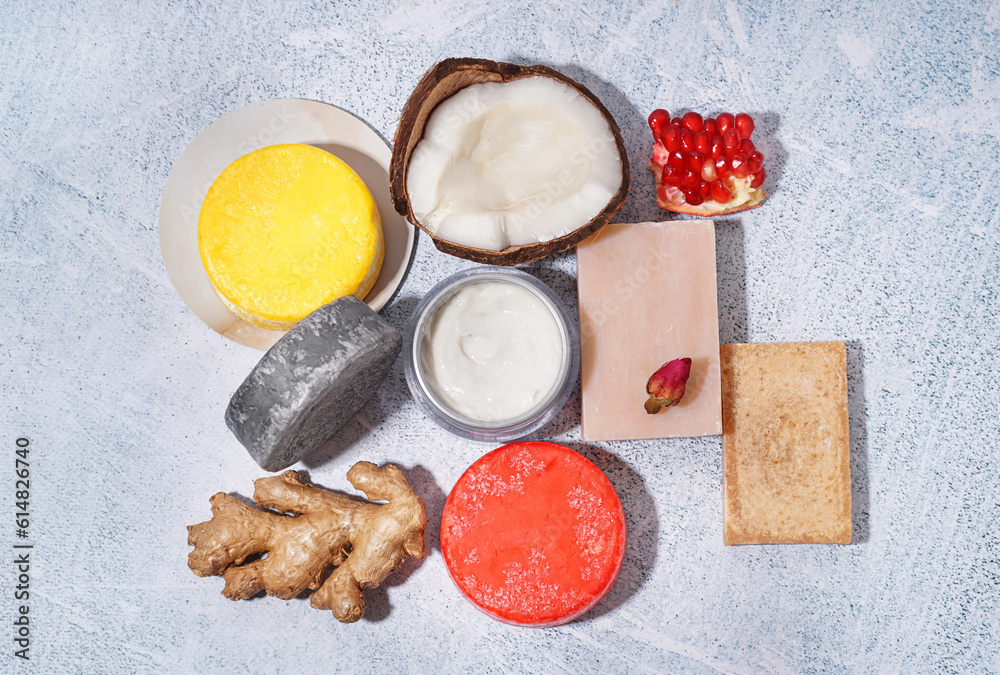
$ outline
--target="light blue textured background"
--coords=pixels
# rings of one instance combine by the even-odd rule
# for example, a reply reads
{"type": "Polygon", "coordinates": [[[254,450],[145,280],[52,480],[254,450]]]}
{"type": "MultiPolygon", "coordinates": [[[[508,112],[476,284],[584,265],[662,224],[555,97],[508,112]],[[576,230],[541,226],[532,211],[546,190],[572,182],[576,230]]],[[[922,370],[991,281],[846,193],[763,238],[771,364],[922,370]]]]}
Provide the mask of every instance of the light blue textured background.
{"type": "MultiPolygon", "coordinates": [[[[2,3],[0,25],[0,511],[1,560],[8,560],[13,539],[13,443],[22,434],[32,439],[32,660],[28,668],[12,656],[13,566],[0,563],[0,671],[61,673],[416,672],[1000,672],[1000,459],[1000,365],[1000,3],[695,2],[546,3],[485,1],[361,2],[2,3]],[[440,432],[416,407],[405,386],[401,363],[343,436],[304,464],[315,482],[346,490],[345,470],[359,459],[402,464],[429,505],[428,558],[408,564],[369,598],[368,616],[356,625],[341,625],[303,600],[231,602],[220,596],[221,579],[197,579],[187,568],[186,526],[209,518],[208,496],[220,490],[249,494],[260,471],[223,425],[227,400],[260,355],[207,330],[174,293],[160,259],[156,227],[159,197],[174,160],[209,122],[247,103],[275,97],[306,97],[345,107],[391,140],[403,102],[425,69],[446,55],[550,64],[583,82],[605,102],[623,129],[635,180],[619,221],[661,219],[644,163],[650,144],[644,116],[652,109],[752,112],[766,160],[770,198],[761,209],[717,221],[722,341],[844,340],[848,343],[855,544],[848,546],[722,547],[719,438],[579,445],[579,392],[544,436],[575,446],[606,470],[622,497],[631,531],[627,559],[616,587],[597,608],[577,622],[543,631],[508,627],[477,613],[452,587],[438,549],[437,523],[445,496],[465,467],[490,448],[440,432]]],[[[418,299],[439,279],[469,265],[439,253],[421,236],[412,272],[384,317],[401,328],[418,299]]],[[[527,265],[575,307],[572,253],[527,265]]]]}

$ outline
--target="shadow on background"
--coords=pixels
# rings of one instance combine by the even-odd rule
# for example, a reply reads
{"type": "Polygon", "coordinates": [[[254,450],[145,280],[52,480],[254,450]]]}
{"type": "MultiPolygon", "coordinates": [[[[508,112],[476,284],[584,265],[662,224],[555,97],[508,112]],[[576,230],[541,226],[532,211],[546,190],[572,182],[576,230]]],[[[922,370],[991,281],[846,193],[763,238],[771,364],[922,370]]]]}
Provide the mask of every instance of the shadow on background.
{"type": "MultiPolygon", "coordinates": [[[[652,148],[652,136],[648,124],[648,115],[655,107],[666,108],[674,118],[691,110],[686,107],[673,108],[674,101],[657,101],[653,108],[644,111],[637,108],[626,94],[591,71],[574,63],[562,64],[540,61],[536,58],[514,54],[506,60],[519,65],[542,64],[561,72],[584,86],[597,96],[613,116],[621,131],[628,156],[632,177],[629,197],[613,222],[656,222],[675,219],[677,215],[657,207],[654,182],[646,163],[652,148]]],[[[752,139],[763,154],[767,177],[763,186],[768,193],[775,192],[783,174],[788,155],[776,135],[782,119],[778,113],[731,110],[731,113],[748,112],[756,122],[752,139]]],[[[694,110],[704,116],[715,116],[725,110],[694,110]]],[[[717,224],[723,221],[715,219],[717,224]]]]}
{"type": "Polygon", "coordinates": [[[870,532],[867,429],[868,423],[867,404],[865,398],[864,373],[864,349],[861,341],[847,341],[846,346],[851,471],[852,515],[852,543],[864,543],[869,540],[870,532]]]}
{"type": "Polygon", "coordinates": [[[313,469],[321,467],[342,453],[382,424],[391,412],[381,405],[377,396],[373,396],[359,411],[356,415],[337,431],[315,451],[300,461],[307,467],[313,469]]]}
{"type": "MultiPolygon", "coordinates": [[[[385,242],[385,256],[382,268],[387,280],[395,271],[402,268],[404,272],[397,287],[386,301],[385,306],[390,304],[404,284],[413,264],[417,248],[420,231],[408,223],[394,211],[385,212],[386,207],[391,209],[392,202],[389,190],[389,172],[372,157],[353,148],[337,144],[327,143],[318,143],[313,146],[332,154],[344,162],[357,173],[368,188],[379,205],[385,242]],[[414,244],[408,252],[404,244],[410,229],[414,230],[414,244]]],[[[377,281],[372,293],[376,293],[381,287],[377,281]]]]}
{"type": "Polygon", "coordinates": [[[406,325],[421,299],[415,296],[398,297],[395,302],[385,307],[380,313],[383,318],[394,327],[402,333],[404,333],[406,325]]]}
{"type": "Polygon", "coordinates": [[[780,115],[774,112],[748,112],[755,120],[755,127],[752,138],[756,146],[764,156],[764,165],[767,175],[762,187],[769,194],[780,191],[776,186],[780,185],[781,180],[788,157],[788,153],[778,139],[778,131],[781,121],[780,115]]]}
{"type": "MultiPolygon", "coordinates": [[[[383,400],[379,395],[375,395],[361,407],[356,415],[337,431],[316,450],[301,461],[306,467],[313,469],[321,467],[342,453],[382,424],[395,408],[392,401],[383,400]]],[[[400,299],[383,310],[383,316],[394,326],[399,319],[403,324],[419,302],[417,298],[408,296],[400,299]]],[[[402,376],[402,356],[399,356],[386,379],[402,376]]],[[[401,387],[409,396],[409,391],[404,382],[401,387]]],[[[384,391],[386,380],[378,387],[384,391]]]]}
{"type": "Polygon", "coordinates": [[[625,603],[646,581],[655,563],[659,537],[659,524],[655,502],[646,488],[643,478],[626,462],[612,453],[598,447],[582,443],[566,442],[566,446],[578,452],[598,466],[610,480],[621,500],[625,514],[627,530],[627,542],[624,560],[617,581],[605,597],[577,621],[589,621],[616,609],[625,603]]]}
{"type": "Polygon", "coordinates": [[[606,107],[620,128],[628,159],[631,175],[630,193],[622,209],[612,220],[616,222],[636,222],[657,221],[671,218],[672,214],[663,211],[656,206],[655,190],[651,176],[646,164],[652,145],[650,132],[646,121],[648,114],[637,109],[623,92],[614,85],[602,79],[594,73],[576,64],[555,64],[519,55],[513,55],[506,60],[521,65],[546,65],[566,75],[589,89],[606,107]]]}
{"type": "MultiPolygon", "coordinates": [[[[572,249],[521,266],[523,270],[533,275],[550,287],[568,308],[571,321],[579,332],[577,289],[575,277],[553,266],[561,260],[576,255],[572,249]]],[[[535,439],[553,438],[570,432],[579,427],[580,423],[581,397],[580,378],[578,373],[575,380],[573,389],[566,403],[556,417],[530,436],[535,439]]]]}
{"type": "Polygon", "coordinates": [[[716,265],[717,273],[719,328],[720,344],[745,343],[749,341],[746,296],[746,267],[743,226],[741,219],[730,219],[717,222],[715,227],[716,243],[716,265]]]}
{"type": "Polygon", "coordinates": [[[429,470],[419,464],[411,469],[405,469],[401,463],[391,462],[404,469],[409,484],[424,502],[427,518],[427,525],[424,536],[425,554],[423,559],[408,557],[398,569],[390,573],[378,587],[365,591],[366,606],[363,620],[370,622],[380,622],[390,615],[392,607],[389,597],[389,589],[404,584],[415,571],[424,564],[434,550],[440,550],[440,529],[441,515],[446,498],[445,494],[438,485],[429,470]]]}

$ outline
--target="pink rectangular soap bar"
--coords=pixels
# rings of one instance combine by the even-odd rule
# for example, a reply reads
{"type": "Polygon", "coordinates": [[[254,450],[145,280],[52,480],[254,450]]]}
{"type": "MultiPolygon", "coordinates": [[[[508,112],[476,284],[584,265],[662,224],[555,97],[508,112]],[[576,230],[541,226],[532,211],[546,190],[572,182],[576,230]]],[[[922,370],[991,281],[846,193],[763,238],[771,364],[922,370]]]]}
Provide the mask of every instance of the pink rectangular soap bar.
{"type": "Polygon", "coordinates": [[[577,262],[581,336],[582,440],[596,441],[720,435],[722,431],[720,364],[714,222],[710,221],[678,221],[662,223],[611,224],[577,247],[577,262]],[[684,398],[679,404],[652,416],[644,410],[646,381],[663,363],[687,356],[693,360],[684,398]]]}

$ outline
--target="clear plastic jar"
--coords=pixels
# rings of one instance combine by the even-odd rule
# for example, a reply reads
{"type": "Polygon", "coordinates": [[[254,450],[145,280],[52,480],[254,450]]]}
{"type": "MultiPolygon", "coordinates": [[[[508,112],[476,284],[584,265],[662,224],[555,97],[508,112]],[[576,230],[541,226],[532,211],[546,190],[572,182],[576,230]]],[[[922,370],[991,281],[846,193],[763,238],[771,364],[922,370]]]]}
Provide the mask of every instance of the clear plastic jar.
{"type": "Polygon", "coordinates": [[[477,267],[450,276],[432,288],[417,306],[407,325],[404,337],[404,368],[408,386],[416,401],[438,425],[459,436],[482,441],[510,441],[524,438],[552,420],[563,407],[571,394],[579,373],[579,345],[576,324],[565,304],[549,287],[531,275],[520,270],[502,267],[477,267]],[[558,340],[561,350],[559,367],[552,387],[534,406],[508,419],[485,421],[471,418],[457,411],[435,389],[424,355],[425,342],[438,314],[459,291],[469,285],[484,282],[496,282],[513,284],[532,293],[551,313],[558,330],[558,340]]]}

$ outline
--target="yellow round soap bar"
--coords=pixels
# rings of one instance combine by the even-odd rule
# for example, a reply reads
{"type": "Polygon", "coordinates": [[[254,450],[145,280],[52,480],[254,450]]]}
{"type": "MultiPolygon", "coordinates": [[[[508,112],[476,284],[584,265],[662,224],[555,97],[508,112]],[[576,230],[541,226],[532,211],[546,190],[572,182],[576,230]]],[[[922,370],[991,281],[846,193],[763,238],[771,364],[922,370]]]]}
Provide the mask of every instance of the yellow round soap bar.
{"type": "Polygon", "coordinates": [[[218,295],[233,312],[254,326],[274,330],[288,330],[316,309],[340,297],[353,294],[362,300],[375,284],[385,255],[380,216],[372,195],[361,179],[348,165],[330,153],[308,145],[290,144],[264,147],[232,162],[213,183],[202,205],[198,227],[199,250],[207,274],[218,295]]]}

